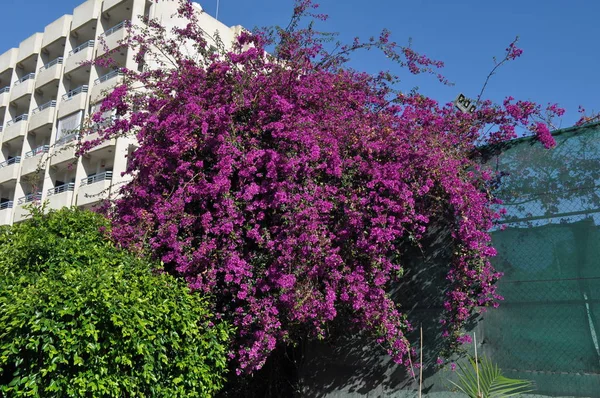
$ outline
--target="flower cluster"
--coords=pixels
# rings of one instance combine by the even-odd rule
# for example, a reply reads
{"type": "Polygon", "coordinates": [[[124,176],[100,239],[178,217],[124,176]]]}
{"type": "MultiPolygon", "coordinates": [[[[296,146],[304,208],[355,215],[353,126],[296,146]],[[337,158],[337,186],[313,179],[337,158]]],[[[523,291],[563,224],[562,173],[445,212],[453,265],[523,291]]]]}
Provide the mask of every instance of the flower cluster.
{"type": "MultiPolygon", "coordinates": [[[[344,311],[356,326],[372,334],[398,363],[410,364],[412,348],[405,335],[411,324],[388,294],[388,287],[402,277],[404,243],[419,244],[432,223],[442,223],[452,231],[454,260],[447,267],[446,336],[461,342],[460,327],[480,307],[494,305],[499,298],[493,285],[499,277],[488,261],[494,253],[488,232],[496,215],[492,209],[493,199],[485,187],[491,176],[479,173],[472,158],[485,127],[496,125],[510,137],[515,128],[529,128],[540,109],[525,102],[496,105],[484,101],[476,112],[468,115],[414,92],[406,95],[393,90],[386,80],[343,67],[348,47],[337,55],[327,52],[319,35],[311,29],[281,30],[273,35],[243,33],[230,51],[215,52],[195,24],[194,13],[184,0],[180,13],[191,20],[185,29],[177,29],[174,42],[166,41],[162,27],[151,22],[142,34],[132,34],[129,45],[149,55],[157,46],[174,67],[127,71],[127,82],[105,100],[103,108],[116,108],[122,117],[103,132],[103,139],[135,132],[140,146],[129,158],[128,171],[132,177],[110,209],[114,237],[121,245],[137,248],[161,260],[168,271],[186,278],[190,287],[213,295],[217,314],[232,321],[238,330],[231,354],[241,373],[259,369],[278,344],[285,344],[304,334],[325,338],[329,323],[344,311]],[[194,41],[202,60],[184,54],[172,43],[194,41]],[[268,54],[264,48],[273,44],[276,52],[268,54]],[[135,88],[145,87],[140,95],[135,88]]],[[[442,65],[406,48],[395,45],[385,31],[374,45],[389,53],[399,47],[393,58],[416,74],[442,65]]],[[[302,0],[296,8],[295,20],[300,20],[312,3],[302,0]]],[[[542,140],[547,140],[546,130],[536,123],[534,130],[542,140]]],[[[357,42],[352,48],[365,48],[357,42]]]]}
{"type": "Polygon", "coordinates": [[[533,125],[532,129],[535,133],[538,139],[543,145],[545,148],[549,149],[556,146],[556,142],[553,137],[548,127],[545,123],[537,122],[533,125]]]}
{"type": "Polygon", "coordinates": [[[517,47],[516,44],[516,40],[511,43],[510,44],[506,49],[508,59],[513,60],[521,56],[523,52],[523,50],[517,47]]]}

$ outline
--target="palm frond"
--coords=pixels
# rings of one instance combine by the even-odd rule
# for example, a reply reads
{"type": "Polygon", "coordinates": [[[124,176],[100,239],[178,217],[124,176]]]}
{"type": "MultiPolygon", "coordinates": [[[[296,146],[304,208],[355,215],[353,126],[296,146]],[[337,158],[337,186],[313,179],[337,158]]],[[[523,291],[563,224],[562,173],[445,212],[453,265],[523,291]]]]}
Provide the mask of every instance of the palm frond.
{"type": "Polygon", "coordinates": [[[462,392],[471,398],[500,398],[511,397],[533,391],[533,384],[531,381],[508,378],[502,375],[501,370],[487,358],[483,357],[478,364],[473,358],[469,358],[470,366],[461,364],[458,365],[459,368],[457,372],[458,378],[458,383],[451,382],[462,392]],[[478,383],[477,370],[479,374],[479,391],[478,388],[478,383]]]}

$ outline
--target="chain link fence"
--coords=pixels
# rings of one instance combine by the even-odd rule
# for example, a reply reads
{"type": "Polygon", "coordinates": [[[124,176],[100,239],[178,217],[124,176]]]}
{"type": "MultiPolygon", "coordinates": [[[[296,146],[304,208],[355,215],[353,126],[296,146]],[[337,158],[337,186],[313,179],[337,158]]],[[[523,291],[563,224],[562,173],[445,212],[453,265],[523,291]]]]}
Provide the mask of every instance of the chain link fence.
{"type": "Polygon", "coordinates": [[[498,182],[498,193],[507,212],[502,226],[493,232],[493,242],[499,254],[493,261],[496,268],[505,273],[497,288],[505,299],[499,308],[486,314],[483,319],[483,350],[510,376],[530,379],[537,383],[536,393],[545,396],[600,397],[600,189],[600,125],[558,131],[555,137],[558,146],[549,152],[527,138],[507,145],[489,159],[488,164],[502,176],[498,182]]]}

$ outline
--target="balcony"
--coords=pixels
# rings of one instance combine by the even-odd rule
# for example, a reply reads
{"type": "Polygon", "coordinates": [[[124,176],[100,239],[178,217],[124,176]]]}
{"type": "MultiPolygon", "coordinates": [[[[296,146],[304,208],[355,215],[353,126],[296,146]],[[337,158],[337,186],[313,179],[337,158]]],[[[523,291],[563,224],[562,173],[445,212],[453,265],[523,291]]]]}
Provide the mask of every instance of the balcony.
{"type": "Polygon", "coordinates": [[[0,163],[0,183],[4,183],[12,180],[16,180],[18,176],[19,166],[21,159],[20,155],[7,160],[0,163]]]}
{"type": "Polygon", "coordinates": [[[87,98],[88,86],[84,85],[70,91],[63,95],[58,117],[61,118],[65,116],[81,110],[85,109],[86,102],[87,98]]]}
{"type": "Polygon", "coordinates": [[[25,159],[23,159],[21,169],[21,174],[25,175],[41,170],[45,169],[45,162],[48,160],[43,158],[43,155],[49,152],[49,145],[44,145],[34,149],[30,151],[25,154],[25,159]]]}
{"type": "Polygon", "coordinates": [[[69,51],[68,56],[65,62],[65,68],[64,66],[65,73],[71,72],[79,67],[83,63],[92,60],[94,51],[94,40],[90,40],[69,51]]]}
{"type": "Polygon", "coordinates": [[[23,205],[29,203],[38,202],[41,200],[42,196],[42,192],[36,192],[24,196],[18,199],[18,205],[23,205]]]}
{"type": "Polygon", "coordinates": [[[75,159],[76,145],[76,140],[78,136],[78,132],[64,137],[56,141],[50,161],[50,164],[54,166],[55,165],[75,159]]]}
{"type": "Polygon", "coordinates": [[[59,80],[61,76],[63,67],[63,57],[59,57],[52,61],[41,67],[38,72],[38,76],[36,80],[36,88],[42,87],[51,82],[55,80],[59,80]]]}
{"type": "Polygon", "coordinates": [[[6,202],[0,203],[0,225],[7,225],[11,223],[12,214],[12,210],[14,202],[12,201],[8,201],[6,202]]]}
{"type": "Polygon", "coordinates": [[[105,11],[109,10],[120,3],[124,2],[122,1],[124,0],[104,0],[103,9],[103,11],[105,11]]]}
{"type": "Polygon", "coordinates": [[[98,102],[103,98],[107,96],[115,87],[123,82],[123,73],[119,70],[114,70],[107,74],[100,77],[94,81],[94,85],[91,92],[91,99],[92,103],[98,102]]]}
{"type": "MultiPolygon", "coordinates": [[[[95,151],[112,146],[116,146],[116,139],[115,138],[108,140],[104,140],[100,142],[90,149],[88,152],[92,152],[95,151]]],[[[98,132],[94,132],[87,135],[83,137],[82,141],[83,143],[96,140],[100,138],[100,136],[98,132]]]]}
{"type": "Polygon", "coordinates": [[[5,71],[10,68],[14,68],[15,65],[17,61],[18,54],[18,50],[17,48],[13,48],[1,54],[0,55],[0,73],[4,72],[5,71]]]}
{"type": "Polygon", "coordinates": [[[29,209],[26,209],[25,206],[41,201],[42,197],[42,192],[34,192],[36,193],[29,194],[25,196],[18,199],[18,203],[16,209],[15,208],[14,222],[18,222],[30,217],[30,213],[29,209]]]}
{"type": "Polygon", "coordinates": [[[35,54],[39,54],[41,49],[43,38],[43,33],[36,33],[21,42],[19,46],[19,50],[18,61],[20,62],[35,54]]]}
{"type": "Polygon", "coordinates": [[[93,204],[107,197],[108,195],[108,189],[110,188],[112,180],[112,170],[88,177],[82,179],[77,198],[77,206],[83,206],[93,204]]]}
{"type": "Polygon", "coordinates": [[[73,14],[71,28],[72,32],[73,31],[78,29],[84,25],[97,18],[101,10],[102,0],[89,0],[82,4],[81,4],[74,9],[73,14]]]}
{"type": "Polygon", "coordinates": [[[4,129],[3,142],[7,142],[21,136],[24,136],[27,131],[27,126],[28,114],[22,114],[7,122],[6,126],[4,129]]]}
{"type": "Polygon", "coordinates": [[[56,101],[52,100],[34,109],[31,113],[31,117],[29,117],[29,125],[28,130],[33,131],[38,129],[46,125],[53,123],[55,119],[55,115],[56,101]]]}
{"type": "Polygon", "coordinates": [[[125,20],[105,31],[101,36],[101,42],[103,42],[99,45],[98,52],[99,56],[104,54],[108,51],[112,50],[120,46],[123,40],[127,37],[128,31],[128,27],[131,21],[125,20]]]}
{"type": "Polygon", "coordinates": [[[10,92],[10,86],[5,86],[7,87],[0,88],[0,107],[5,107],[7,106],[9,102],[10,92]]]}
{"type": "Polygon", "coordinates": [[[59,209],[66,206],[71,206],[73,199],[74,193],[75,183],[69,183],[60,185],[50,189],[47,191],[48,209],[59,209]]]}
{"type": "Polygon", "coordinates": [[[43,35],[42,47],[45,47],[68,35],[72,20],[72,16],[68,15],[64,15],[45,27],[43,35]]]}
{"type": "Polygon", "coordinates": [[[17,80],[14,84],[14,86],[11,92],[11,101],[14,101],[24,96],[32,93],[34,89],[35,85],[35,73],[30,73],[17,80]]]}

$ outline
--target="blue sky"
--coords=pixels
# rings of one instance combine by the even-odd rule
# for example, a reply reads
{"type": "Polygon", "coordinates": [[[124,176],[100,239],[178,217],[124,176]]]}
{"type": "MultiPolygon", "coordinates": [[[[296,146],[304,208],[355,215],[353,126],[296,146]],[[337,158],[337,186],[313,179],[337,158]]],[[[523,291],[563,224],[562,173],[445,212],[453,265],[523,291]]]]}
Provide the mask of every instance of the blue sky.
{"type": "MultiPolygon", "coordinates": [[[[500,1],[462,0],[382,0],[369,2],[353,0],[316,0],[321,4],[320,11],[330,15],[330,20],[320,26],[322,30],[339,32],[341,39],[350,40],[355,36],[367,38],[378,34],[383,27],[391,30],[393,39],[402,44],[412,37],[413,49],[446,63],[443,72],[456,86],[444,87],[430,77],[416,79],[398,71],[405,78],[402,88],[409,89],[418,85],[422,92],[442,102],[451,101],[460,92],[472,97],[476,96],[493,65],[492,56],[502,56],[506,46],[518,34],[524,53],[520,59],[505,66],[492,79],[484,96],[499,101],[508,95],[542,103],[557,102],[568,110],[561,123],[562,127],[568,127],[578,119],[577,109],[580,104],[589,111],[600,111],[600,81],[598,77],[600,54],[600,26],[596,20],[600,10],[600,2],[588,0],[500,1]]],[[[1,0],[0,53],[4,52],[65,13],[69,13],[84,0],[1,0]],[[22,18],[25,11],[29,18],[22,18]]],[[[219,19],[227,25],[239,24],[249,27],[287,23],[293,4],[293,0],[220,0],[219,19]]],[[[383,59],[370,52],[355,54],[352,67],[372,71],[391,68],[383,59]]],[[[200,1],[206,12],[214,16],[217,0],[200,1]]]]}

